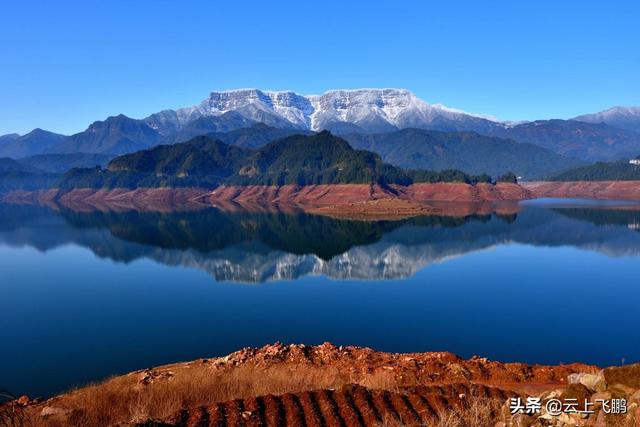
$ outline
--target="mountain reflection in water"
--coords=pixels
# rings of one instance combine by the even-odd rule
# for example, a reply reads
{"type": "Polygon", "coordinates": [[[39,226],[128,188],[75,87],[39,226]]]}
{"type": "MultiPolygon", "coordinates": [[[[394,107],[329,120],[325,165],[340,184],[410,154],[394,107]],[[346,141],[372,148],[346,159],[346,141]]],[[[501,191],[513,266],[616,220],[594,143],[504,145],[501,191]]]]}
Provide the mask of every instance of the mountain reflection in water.
{"type": "Polygon", "coordinates": [[[141,258],[148,258],[167,265],[180,265],[204,270],[217,280],[249,283],[298,278],[307,275],[321,275],[338,279],[384,279],[409,277],[429,264],[511,242],[539,246],[570,246],[616,256],[640,255],[640,211],[636,205],[566,205],[562,206],[526,205],[507,211],[472,213],[461,216],[437,215],[394,221],[354,221],[300,213],[272,213],[226,212],[213,208],[179,212],[97,211],[77,211],[67,208],[0,204],[0,243],[12,246],[26,245],[45,251],[70,243],[88,248],[98,256],[126,263],[141,258]]]}

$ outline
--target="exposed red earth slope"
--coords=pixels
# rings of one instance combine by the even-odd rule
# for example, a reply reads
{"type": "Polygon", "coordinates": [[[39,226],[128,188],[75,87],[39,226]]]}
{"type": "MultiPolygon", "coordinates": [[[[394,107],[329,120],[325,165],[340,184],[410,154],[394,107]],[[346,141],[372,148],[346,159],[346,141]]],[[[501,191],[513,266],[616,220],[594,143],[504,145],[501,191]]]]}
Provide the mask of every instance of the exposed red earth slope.
{"type": "Polygon", "coordinates": [[[457,202],[470,202],[516,200],[523,200],[531,197],[529,192],[516,184],[499,183],[495,185],[485,184],[472,185],[461,183],[438,183],[430,184],[424,183],[407,186],[392,185],[383,187],[375,184],[315,185],[302,187],[293,185],[277,186],[248,186],[244,187],[230,186],[224,186],[212,191],[208,198],[210,203],[215,204],[219,202],[232,201],[239,203],[284,204],[311,207],[365,202],[383,199],[398,199],[411,201],[419,203],[428,201],[457,202]]]}
{"type": "Polygon", "coordinates": [[[151,211],[167,211],[199,208],[204,206],[196,200],[210,190],[198,188],[142,188],[133,190],[129,189],[94,189],[87,188],[62,191],[56,189],[33,191],[13,191],[0,197],[1,202],[16,203],[60,205],[80,211],[89,210],[111,210],[115,211],[128,210],[151,211]]]}
{"type": "Polygon", "coordinates": [[[630,200],[640,200],[640,181],[579,181],[577,182],[533,182],[520,184],[522,187],[531,193],[534,198],[554,197],[559,198],[580,198],[603,199],[630,200]]]}
{"type": "Polygon", "coordinates": [[[410,186],[362,184],[295,186],[223,186],[213,190],[198,188],[144,188],[132,190],[128,189],[76,189],[68,191],[53,190],[31,191],[15,191],[2,196],[1,201],[13,203],[35,203],[64,206],[77,210],[154,210],[158,211],[192,209],[213,206],[229,211],[270,211],[293,212],[302,210],[318,214],[346,217],[395,218],[428,214],[455,214],[459,212],[474,211],[476,205],[496,202],[524,200],[531,197],[530,193],[518,185],[501,183],[496,185],[482,184],[472,185],[461,183],[438,183],[434,184],[415,184],[410,186]],[[433,204],[455,202],[466,207],[449,213],[433,204]]]}
{"type": "Polygon", "coordinates": [[[281,212],[291,213],[303,210],[310,213],[357,219],[389,219],[431,214],[452,215],[463,215],[481,211],[517,211],[516,202],[521,200],[546,197],[640,200],[640,181],[620,182],[535,182],[519,184],[501,183],[496,184],[432,183],[413,184],[409,186],[364,184],[324,185],[298,186],[222,186],[213,190],[201,188],[144,188],[132,190],[128,189],[76,189],[69,191],[52,190],[30,191],[14,191],[0,196],[0,201],[12,203],[34,203],[65,206],[77,210],[154,210],[159,211],[197,209],[209,206],[214,206],[226,211],[281,212]]]}

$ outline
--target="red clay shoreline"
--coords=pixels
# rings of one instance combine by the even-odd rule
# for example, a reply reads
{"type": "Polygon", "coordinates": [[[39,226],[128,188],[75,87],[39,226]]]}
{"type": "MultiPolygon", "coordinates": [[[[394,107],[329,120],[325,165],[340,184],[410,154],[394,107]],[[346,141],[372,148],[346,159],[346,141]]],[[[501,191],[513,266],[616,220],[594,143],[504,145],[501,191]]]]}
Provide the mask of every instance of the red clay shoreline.
{"type": "Polygon", "coordinates": [[[534,198],[578,198],[599,199],[622,200],[640,200],[640,181],[569,181],[567,182],[530,182],[521,184],[521,186],[530,192],[534,198]]]}
{"type": "Polygon", "coordinates": [[[14,191],[0,195],[0,201],[7,203],[62,206],[78,210],[129,210],[154,211],[194,210],[212,206],[227,211],[292,212],[301,211],[317,214],[347,217],[402,217],[437,213],[441,210],[434,204],[441,203],[480,204],[513,203],[523,200],[539,198],[584,198],[599,199],[640,200],[640,181],[600,182],[532,182],[517,184],[507,183],[470,185],[463,183],[423,183],[406,186],[393,185],[385,186],[374,184],[347,184],[298,186],[294,185],[276,186],[222,186],[214,189],[198,188],[183,188],[93,189],[14,191]]]}

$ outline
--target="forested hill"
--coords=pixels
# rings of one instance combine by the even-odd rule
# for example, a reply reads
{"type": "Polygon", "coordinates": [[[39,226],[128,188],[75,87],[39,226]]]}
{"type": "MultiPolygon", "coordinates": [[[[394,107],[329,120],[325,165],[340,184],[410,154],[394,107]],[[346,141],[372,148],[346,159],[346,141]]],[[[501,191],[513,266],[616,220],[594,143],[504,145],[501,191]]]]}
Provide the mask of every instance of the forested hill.
{"type": "Polygon", "coordinates": [[[537,179],[553,175],[570,168],[583,165],[585,162],[558,154],[549,149],[543,148],[533,144],[520,143],[513,140],[481,135],[474,132],[446,132],[418,129],[404,129],[399,131],[380,134],[351,134],[343,136],[354,148],[368,150],[379,153],[385,162],[404,168],[436,170],[457,169],[476,174],[487,173],[495,176],[511,171],[527,180],[537,179]]]}
{"type": "Polygon", "coordinates": [[[355,150],[344,140],[326,131],[311,136],[295,135],[270,143],[255,151],[254,155],[249,157],[245,165],[229,178],[228,183],[240,185],[278,185],[295,184],[299,185],[349,183],[367,183],[386,179],[394,182],[405,179],[401,170],[383,163],[379,155],[367,151],[355,150]]]}
{"type": "Polygon", "coordinates": [[[384,183],[409,184],[413,182],[491,182],[488,175],[472,176],[456,170],[437,172],[422,170],[406,170],[384,163],[378,154],[367,151],[355,150],[344,140],[325,131],[311,135],[294,135],[268,144],[256,150],[231,146],[207,136],[198,137],[185,143],[161,146],[131,154],[118,157],[110,162],[107,168],[75,169],[65,174],[60,183],[60,188],[110,188],[216,186],[221,184],[236,185],[281,185],[292,184],[301,185],[324,184],[367,183],[373,182],[384,183]]]}
{"type": "Polygon", "coordinates": [[[554,181],[631,181],[640,180],[640,165],[635,165],[628,162],[630,161],[620,161],[618,162],[599,162],[592,165],[575,168],[560,174],[551,179],[554,181]]]}

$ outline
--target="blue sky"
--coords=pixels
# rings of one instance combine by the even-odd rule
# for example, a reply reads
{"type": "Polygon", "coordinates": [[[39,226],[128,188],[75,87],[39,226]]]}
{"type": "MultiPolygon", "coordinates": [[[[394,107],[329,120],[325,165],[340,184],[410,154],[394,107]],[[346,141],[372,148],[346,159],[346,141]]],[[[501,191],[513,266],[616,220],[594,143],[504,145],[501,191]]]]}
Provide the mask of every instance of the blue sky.
{"type": "Polygon", "coordinates": [[[565,118],[618,105],[640,105],[640,4],[637,0],[600,2],[578,1],[419,1],[413,2],[277,1],[30,1],[6,0],[0,6],[0,134],[15,132],[23,133],[37,127],[63,133],[82,131],[90,122],[120,113],[139,119],[157,110],[192,105],[205,98],[210,91],[246,87],[294,91],[305,94],[321,93],[331,88],[400,87],[409,89],[425,100],[509,120],[545,118],[565,118]]]}

